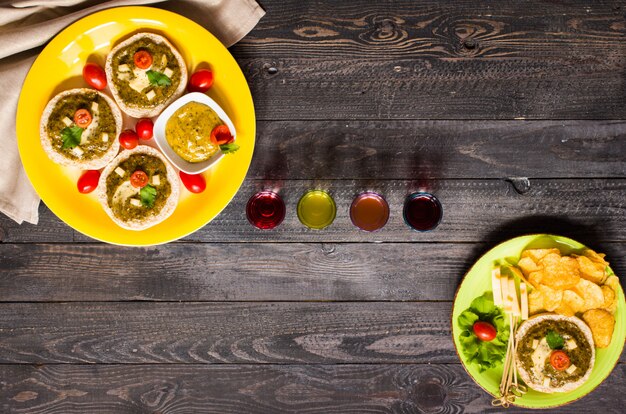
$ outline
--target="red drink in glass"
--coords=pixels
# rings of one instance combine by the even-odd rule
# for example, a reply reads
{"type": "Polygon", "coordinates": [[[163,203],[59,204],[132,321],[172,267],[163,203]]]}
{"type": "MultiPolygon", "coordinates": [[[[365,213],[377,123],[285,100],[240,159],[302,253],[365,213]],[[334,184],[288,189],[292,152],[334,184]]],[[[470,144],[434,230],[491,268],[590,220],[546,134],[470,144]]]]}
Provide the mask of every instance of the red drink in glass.
{"type": "Polygon", "coordinates": [[[252,196],[247,203],[246,210],[247,218],[252,225],[260,229],[272,229],[279,225],[283,220],[285,216],[285,204],[279,195],[272,191],[262,191],[252,196]]]}
{"type": "Polygon", "coordinates": [[[405,223],[412,228],[418,231],[428,231],[437,227],[441,220],[442,216],[442,207],[440,202],[434,195],[427,193],[418,193],[409,194],[404,205],[403,215],[405,223]]]}

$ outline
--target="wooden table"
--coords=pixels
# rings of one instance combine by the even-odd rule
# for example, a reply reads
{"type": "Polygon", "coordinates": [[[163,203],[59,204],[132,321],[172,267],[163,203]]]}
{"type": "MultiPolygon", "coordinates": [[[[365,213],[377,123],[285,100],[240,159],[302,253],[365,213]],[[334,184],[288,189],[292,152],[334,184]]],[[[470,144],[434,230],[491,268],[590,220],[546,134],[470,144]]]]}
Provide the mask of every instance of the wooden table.
{"type": "MultiPolygon", "coordinates": [[[[98,243],[72,230],[42,205],[40,224],[18,226],[3,216],[0,220],[0,412],[153,412],[286,413],[491,412],[490,397],[472,382],[459,363],[450,336],[450,313],[455,290],[470,265],[492,245],[514,236],[538,231],[567,235],[607,254],[618,275],[626,275],[626,6],[622,1],[515,2],[474,1],[422,2],[262,0],[268,13],[252,33],[231,49],[250,83],[258,118],[257,147],[247,179],[232,203],[210,224],[179,242],[148,248],[124,248],[98,243]],[[429,189],[441,199],[445,212],[441,226],[431,233],[410,232],[400,217],[404,196],[417,189],[429,189]],[[278,187],[287,202],[287,220],[275,231],[259,231],[247,223],[243,206],[255,190],[278,187]],[[323,231],[306,230],[297,220],[294,206],[304,190],[314,187],[328,188],[339,204],[334,225],[323,231]],[[347,215],[352,197],[363,190],[377,190],[389,199],[392,218],[382,231],[371,234],[355,230],[347,215]]],[[[562,410],[572,412],[623,412],[626,367],[626,356],[596,392],[562,410]]]]}

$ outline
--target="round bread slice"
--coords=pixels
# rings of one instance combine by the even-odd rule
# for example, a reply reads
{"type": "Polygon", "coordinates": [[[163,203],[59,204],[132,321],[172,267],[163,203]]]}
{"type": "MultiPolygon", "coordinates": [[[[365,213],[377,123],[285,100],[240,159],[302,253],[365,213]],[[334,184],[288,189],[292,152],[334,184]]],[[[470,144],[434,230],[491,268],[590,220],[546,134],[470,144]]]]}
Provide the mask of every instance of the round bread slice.
{"type": "Polygon", "coordinates": [[[97,191],[97,196],[105,211],[113,221],[121,227],[130,230],[143,230],[153,226],[163,221],[173,213],[179,201],[180,185],[177,172],[169,163],[163,155],[154,148],[145,145],[141,145],[131,150],[123,150],[103,171],[99,180],[97,191]],[[158,158],[166,166],[166,178],[170,185],[170,193],[162,207],[158,212],[151,214],[139,219],[124,219],[116,215],[109,204],[107,190],[107,178],[112,174],[117,174],[116,169],[122,162],[128,159],[135,154],[143,154],[158,158]]]}
{"type": "MultiPolygon", "coordinates": [[[[135,118],[154,117],[158,115],[171,103],[183,94],[187,84],[188,75],[186,65],[181,55],[175,47],[164,37],[153,33],[142,32],[132,36],[116,45],[109,53],[106,60],[105,70],[109,86],[113,96],[123,112],[135,118]],[[122,96],[116,83],[119,73],[115,71],[114,67],[113,60],[118,51],[131,46],[142,39],[146,39],[157,44],[164,45],[169,48],[175,58],[180,71],[180,78],[179,83],[174,92],[163,101],[152,105],[142,105],[135,103],[129,102],[122,96]]],[[[158,62],[153,62],[153,65],[158,64],[158,62]]],[[[151,69],[149,67],[146,71],[151,69]]]]}
{"type": "MultiPolygon", "coordinates": [[[[40,122],[40,138],[43,149],[52,161],[65,166],[74,167],[84,169],[98,169],[102,168],[106,165],[118,154],[120,146],[118,137],[122,130],[123,120],[121,112],[115,102],[109,97],[103,93],[96,90],[85,88],[78,88],[64,91],[56,95],[49,101],[44,110],[40,122]],[[106,148],[99,156],[90,158],[86,157],[82,158],[75,155],[64,152],[59,145],[55,145],[53,141],[60,139],[61,130],[57,131],[50,131],[48,125],[50,118],[53,114],[58,103],[78,95],[82,97],[86,96],[101,97],[100,102],[106,103],[110,109],[115,122],[115,130],[108,134],[107,141],[100,144],[106,148]]],[[[92,123],[95,123],[95,116],[92,123]]]]}
{"type": "Polygon", "coordinates": [[[521,324],[516,335],[517,345],[532,328],[547,321],[566,322],[572,323],[579,329],[590,346],[591,352],[589,366],[583,376],[574,382],[567,382],[558,387],[547,386],[534,380],[530,373],[526,370],[521,362],[520,358],[519,347],[515,354],[516,364],[518,372],[522,380],[531,388],[537,391],[546,393],[567,392],[574,390],[584,384],[589,378],[593,369],[595,361],[595,346],[590,328],[580,319],[574,316],[567,316],[545,313],[533,316],[521,324]]]}

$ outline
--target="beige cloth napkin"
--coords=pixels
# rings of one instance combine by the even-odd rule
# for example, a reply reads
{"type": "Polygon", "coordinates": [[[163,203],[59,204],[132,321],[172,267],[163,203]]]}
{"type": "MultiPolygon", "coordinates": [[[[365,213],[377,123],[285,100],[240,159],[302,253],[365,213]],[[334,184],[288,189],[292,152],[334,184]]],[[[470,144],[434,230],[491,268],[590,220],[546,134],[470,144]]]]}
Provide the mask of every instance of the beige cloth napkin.
{"type": "Polygon", "coordinates": [[[265,13],[255,0],[118,0],[103,1],[83,0],[23,0],[21,1],[0,1],[0,211],[19,223],[26,221],[34,224],[38,223],[38,212],[39,198],[32,187],[24,171],[20,160],[15,137],[15,121],[16,109],[22,84],[29,69],[40,50],[39,46],[44,45],[61,30],[73,22],[87,15],[107,8],[132,5],[150,5],[176,12],[193,20],[206,28],[228,47],[237,42],[251,30],[265,13]]]}

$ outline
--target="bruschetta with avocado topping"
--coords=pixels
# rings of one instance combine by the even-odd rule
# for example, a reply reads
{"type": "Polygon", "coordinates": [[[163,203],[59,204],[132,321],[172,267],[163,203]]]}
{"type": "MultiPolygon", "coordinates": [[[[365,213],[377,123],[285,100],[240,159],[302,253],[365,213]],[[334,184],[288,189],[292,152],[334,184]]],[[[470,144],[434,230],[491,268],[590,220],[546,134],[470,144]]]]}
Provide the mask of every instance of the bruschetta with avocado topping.
{"type": "Polygon", "coordinates": [[[115,46],[107,56],[105,70],[113,96],[122,110],[129,115],[136,118],[157,116],[166,106],[182,95],[187,83],[187,72],[186,65],[181,55],[167,39],[159,35],[144,32],[136,34],[115,46]]]}
{"type": "Polygon", "coordinates": [[[43,149],[54,162],[62,165],[84,169],[100,169],[110,162],[117,154],[119,150],[119,142],[117,138],[122,128],[122,114],[113,100],[102,93],[92,89],[80,88],[62,92],[53,97],[46,106],[42,115],[40,123],[40,137],[43,149]]]}
{"type": "Polygon", "coordinates": [[[103,170],[98,185],[98,197],[106,212],[116,224],[126,229],[133,230],[142,230],[153,226],[161,222],[171,215],[175,209],[179,198],[179,180],[175,170],[158,151],[145,145],[141,145],[132,150],[124,150],[103,170]]]}

